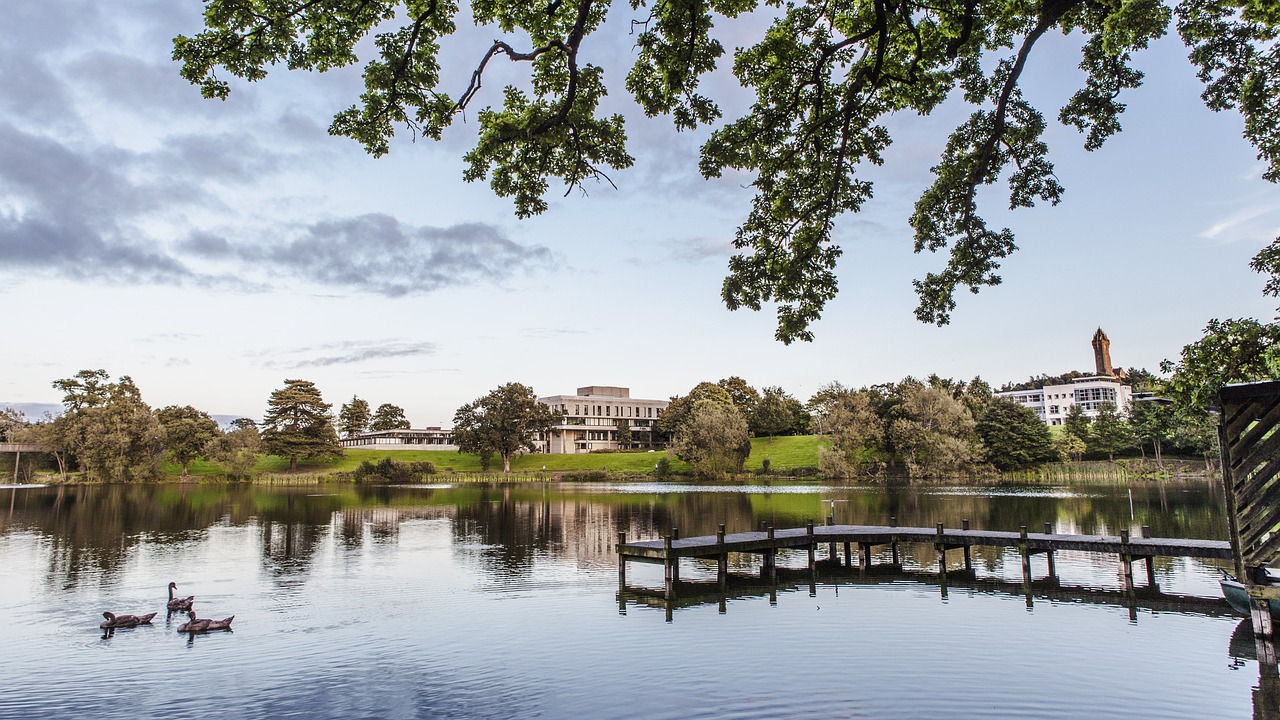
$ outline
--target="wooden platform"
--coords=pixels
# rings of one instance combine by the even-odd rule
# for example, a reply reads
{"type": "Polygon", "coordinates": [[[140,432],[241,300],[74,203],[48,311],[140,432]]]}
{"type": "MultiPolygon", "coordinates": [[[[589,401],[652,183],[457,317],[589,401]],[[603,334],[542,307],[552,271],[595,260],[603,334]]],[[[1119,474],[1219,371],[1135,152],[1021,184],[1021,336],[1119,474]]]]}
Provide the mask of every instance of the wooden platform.
{"type": "Polygon", "coordinates": [[[1052,533],[1047,522],[1043,533],[1029,533],[1024,525],[1018,532],[970,529],[968,519],[958,528],[897,527],[895,518],[888,526],[836,525],[829,520],[827,525],[743,532],[726,534],[724,524],[715,536],[680,538],[677,530],[659,540],[629,541],[620,531],[616,548],[619,559],[619,588],[626,588],[626,563],[632,561],[664,564],[665,596],[674,597],[679,581],[680,558],[718,558],[720,586],[726,585],[729,553],[753,553],[762,555],[761,577],[777,581],[776,553],[782,550],[807,549],[809,570],[816,568],[816,548],[826,544],[832,561],[838,557],[838,546],[843,545],[845,567],[853,567],[855,546],[858,554],[857,566],[864,571],[871,569],[874,547],[889,545],[892,549],[892,565],[899,564],[899,543],[933,544],[937,554],[937,574],[945,584],[947,569],[946,551],[957,549],[963,550],[965,571],[972,571],[971,548],[975,546],[1017,548],[1021,557],[1024,585],[1032,581],[1030,557],[1038,553],[1047,555],[1049,577],[1056,577],[1054,552],[1064,550],[1110,554],[1118,557],[1125,593],[1134,591],[1133,562],[1145,560],[1148,586],[1155,586],[1154,557],[1185,557],[1205,559],[1232,559],[1232,548],[1227,541],[1149,537],[1149,527],[1143,526],[1142,537],[1132,537],[1126,529],[1118,535],[1084,535],[1052,533]]]}

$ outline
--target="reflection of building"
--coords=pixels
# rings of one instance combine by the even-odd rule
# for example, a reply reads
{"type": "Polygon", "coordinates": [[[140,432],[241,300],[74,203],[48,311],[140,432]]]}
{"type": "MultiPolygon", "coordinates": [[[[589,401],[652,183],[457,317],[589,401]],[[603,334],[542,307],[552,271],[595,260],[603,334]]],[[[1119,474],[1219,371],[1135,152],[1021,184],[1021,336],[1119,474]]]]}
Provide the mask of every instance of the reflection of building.
{"type": "Polygon", "coordinates": [[[1092,376],[1073,379],[1070,385],[1046,385],[1037,389],[994,392],[996,398],[1007,398],[1018,402],[1036,412],[1040,419],[1048,425],[1062,425],[1072,405],[1079,405],[1086,417],[1096,417],[1103,402],[1112,403],[1121,414],[1127,414],[1132,397],[1132,389],[1111,377],[1092,376]]]}
{"type": "Polygon", "coordinates": [[[562,395],[539,398],[538,402],[550,406],[558,417],[548,436],[539,440],[539,451],[555,454],[587,453],[596,450],[618,449],[622,447],[647,449],[661,446],[653,437],[658,419],[669,404],[668,400],[635,399],[630,397],[629,388],[609,386],[578,387],[576,395],[562,395]],[[620,443],[618,436],[621,422],[631,435],[629,442],[620,443]]]}
{"type": "Polygon", "coordinates": [[[347,448],[365,448],[383,450],[399,450],[403,449],[457,451],[458,447],[453,444],[451,430],[446,430],[439,427],[429,427],[417,429],[399,429],[358,433],[340,440],[341,446],[347,448]]]}

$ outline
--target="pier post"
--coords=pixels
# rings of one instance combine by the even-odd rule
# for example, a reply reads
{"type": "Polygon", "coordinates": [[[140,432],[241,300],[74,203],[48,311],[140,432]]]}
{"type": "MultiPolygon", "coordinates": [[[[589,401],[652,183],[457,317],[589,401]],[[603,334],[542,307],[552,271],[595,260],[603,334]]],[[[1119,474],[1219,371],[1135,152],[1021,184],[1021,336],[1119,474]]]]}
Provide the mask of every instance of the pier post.
{"type": "Polygon", "coordinates": [[[938,565],[938,572],[945,585],[946,571],[946,547],[944,541],[944,527],[943,523],[937,523],[935,545],[937,553],[938,565]]]}
{"type": "MultiPolygon", "coordinates": [[[[1147,580],[1149,588],[1157,588],[1154,565],[1154,556],[1148,556],[1146,559],[1147,580]]],[[[1149,525],[1143,525],[1141,529],[1143,538],[1151,538],[1151,529],[1149,525]]]]}
{"type": "MultiPolygon", "coordinates": [[[[966,543],[963,548],[963,552],[964,566],[966,571],[972,571],[971,550],[967,542],[966,543]]],[[[962,519],[962,530],[968,531],[970,528],[970,520],[966,518],[967,519],[962,519]]]]}
{"type": "Polygon", "coordinates": [[[844,544],[844,564],[846,568],[852,568],[852,543],[847,540],[844,544]]]}
{"type": "MultiPolygon", "coordinates": [[[[900,565],[899,550],[896,536],[891,543],[892,555],[892,565],[896,566],[900,565]]],[[[891,516],[890,521],[890,528],[896,528],[898,524],[896,516],[891,516]]]]}
{"type": "Polygon", "coordinates": [[[1029,587],[1032,577],[1031,573],[1030,554],[1028,543],[1028,534],[1026,525],[1022,525],[1020,528],[1019,550],[1021,558],[1023,581],[1024,586],[1029,587]]]}
{"type": "MultiPolygon", "coordinates": [[[[834,540],[829,543],[829,559],[838,567],[839,563],[837,544],[834,540]]],[[[834,526],[834,505],[832,505],[832,514],[828,516],[826,523],[827,526],[834,526]]]]}
{"type": "Polygon", "coordinates": [[[1261,598],[1250,598],[1250,605],[1251,615],[1255,637],[1260,638],[1274,638],[1273,627],[1269,600],[1261,598]]]}
{"type": "Polygon", "coordinates": [[[626,586],[626,559],[622,551],[622,547],[625,543],[626,539],[626,531],[618,531],[618,540],[616,549],[618,553],[618,570],[619,590],[621,591],[626,586]]]}
{"type": "MultiPolygon", "coordinates": [[[[771,583],[777,583],[776,560],[777,547],[773,545],[775,538],[775,530],[773,526],[767,527],[767,535],[770,546],[766,554],[766,559],[768,567],[768,577],[771,583]]],[[[776,600],[772,604],[776,604],[776,600]]]]}
{"type": "Polygon", "coordinates": [[[811,573],[815,570],[815,541],[813,521],[810,519],[806,521],[806,525],[808,556],[808,565],[811,573]]]}
{"type": "Polygon", "coordinates": [[[720,524],[717,533],[717,544],[719,548],[718,565],[718,579],[719,585],[721,592],[725,589],[727,582],[727,552],[725,549],[725,540],[726,528],[725,524],[720,524]]]}
{"type": "Polygon", "coordinates": [[[676,562],[672,554],[672,538],[669,534],[664,537],[664,589],[665,599],[669,600],[674,597],[674,572],[673,567],[676,562]]]}
{"type": "Polygon", "coordinates": [[[1123,588],[1126,593],[1133,593],[1134,589],[1132,564],[1133,560],[1130,544],[1130,536],[1129,531],[1127,528],[1120,531],[1122,549],[1120,557],[1121,560],[1123,580],[1123,588]]]}
{"type": "MultiPolygon", "coordinates": [[[[678,557],[672,564],[672,580],[674,584],[678,584],[680,571],[678,557]]],[[[680,539],[679,528],[677,527],[671,527],[671,538],[673,543],[680,539]]]]}
{"type": "MultiPolygon", "coordinates": [[[[1057,577],[1055,562],[1054,551],[1051,549],[1046,551],[1049,577],[1052,579],[1057,577]]],[[[1044,532],[1047,536],[1053,534],[1053,523],[1045,521],[1044,526],[1044,532]]]]}

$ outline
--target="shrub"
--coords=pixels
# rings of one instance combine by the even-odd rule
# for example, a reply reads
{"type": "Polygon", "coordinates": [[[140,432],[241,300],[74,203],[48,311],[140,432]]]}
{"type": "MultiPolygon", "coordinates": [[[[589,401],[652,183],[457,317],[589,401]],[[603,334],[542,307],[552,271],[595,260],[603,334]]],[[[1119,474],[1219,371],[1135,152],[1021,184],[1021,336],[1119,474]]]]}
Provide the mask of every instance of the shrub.
{"type": "Polygon", "coordinates": [[[404,483],[421,481],[424,477],[435,473],[435,466],[430,461],[404,462],[386,457],[375,463],[366,459],[352,474],[354,482],[379,482],[404,483]]]}
{"type": "Polygon", "coordinates": [[[654,477],[661,480],[670,474],[670,461],[665,455],[658,459],[653,472],[654,477]]]}

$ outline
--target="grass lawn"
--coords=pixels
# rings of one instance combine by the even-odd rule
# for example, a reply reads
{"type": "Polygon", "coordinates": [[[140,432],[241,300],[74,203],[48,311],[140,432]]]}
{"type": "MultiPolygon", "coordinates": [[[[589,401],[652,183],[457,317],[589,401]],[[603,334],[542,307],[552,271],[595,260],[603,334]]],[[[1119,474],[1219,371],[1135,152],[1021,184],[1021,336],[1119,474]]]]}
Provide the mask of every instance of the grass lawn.
{"type": "MultiPolygon", "coordinates": [[[[687,472],[689,465],[664,452],[656,451],[556,455],[542,454],[517,455],[511,459],[512,472],[553,472],[606,470],[610,472],[633,474],[650,474],[661,457],[667,456],[672,472],[687,472]]],[[[376,462],[387,456],[405,462],[430,461],[439,472],[482,472],[478,456],[454,451],[347,449],[344,457],[328,462],[318,463],[298,462],[298,473],[323,474],[352,471],[364,461],[376,462]]],[[[790,436],[773,438],[753,438],[752,451],[745,464],[746,471],[760,470],[764,459],[769,458],[771,470],[781,472],[797,467],[817,467],[819,440],[817,436],[790,436]]],[[[288,474],[289,459],[275,456],[264,456],[255,468],[258,473],[288,474]]],[[[189,475],[199,477],[218,476],[224,473],[217,464],[198,459],[189,463],[189,475]]],[[[180,475],[181,467],[173,463],[165,463],[160,469],[167,477],[180,475]]],[[[495,456],[489,472],[501,472],[501,459],[495,456]]]]}

